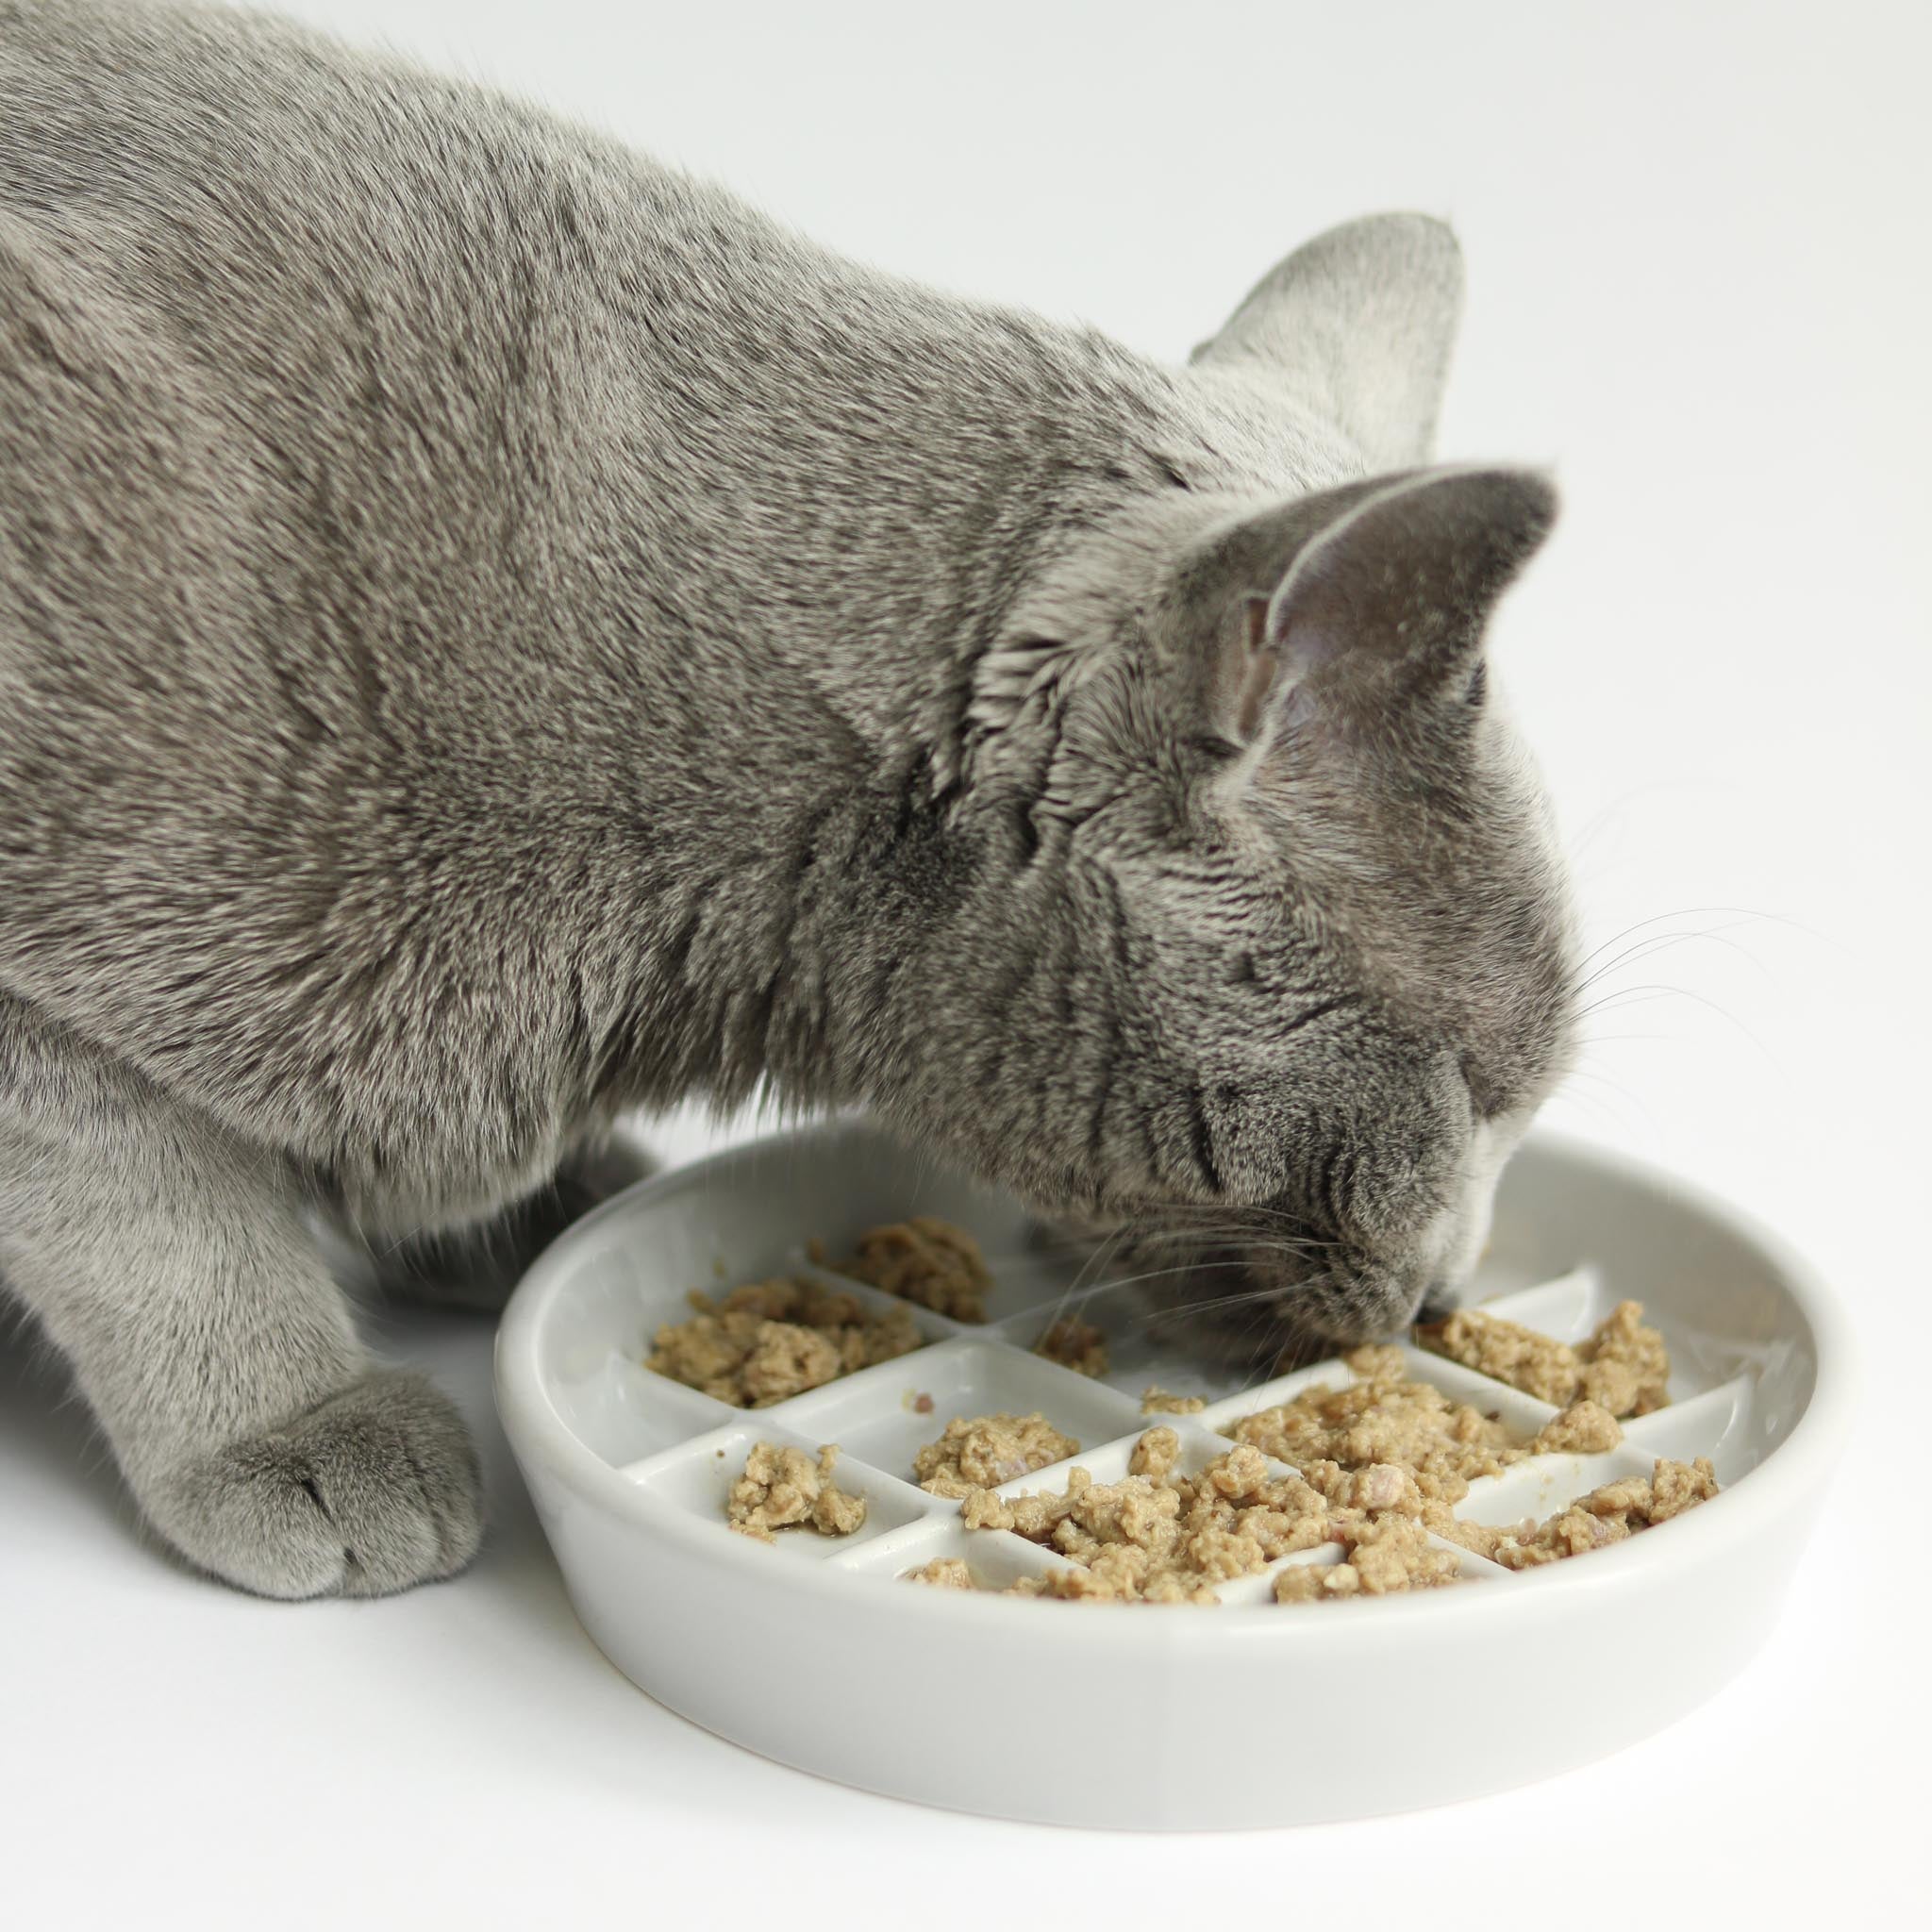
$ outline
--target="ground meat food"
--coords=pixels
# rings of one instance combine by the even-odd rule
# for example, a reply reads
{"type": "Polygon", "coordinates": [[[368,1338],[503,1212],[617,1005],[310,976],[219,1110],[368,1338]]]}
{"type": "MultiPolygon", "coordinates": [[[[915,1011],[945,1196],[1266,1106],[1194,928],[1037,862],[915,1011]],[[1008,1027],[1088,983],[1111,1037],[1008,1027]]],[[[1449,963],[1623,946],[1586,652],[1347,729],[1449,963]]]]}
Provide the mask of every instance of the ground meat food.
{"type": "Polygon", "coordinates": [[[1071,1317],[1052,1322],[1034,1346],[1034,1353],[1089,1377],[1098,1378],[1108,1373],[1109,1359],[1105,1335],[1096,1325],[1071,1317]]]}
{"type": "Polygon", "coordinates": [[[1580,1455],[1601,1454],[1616,1447],[1623,1440],[1623,1428],[1608,1408],[1587,1397],[1576,1402],[1547,1423],[1529,1446],[1531,1454],[1567,1453],[1580,1455]]]}
{"type": "Polygon", "coordinates": [[[731,1483],[724,1508],[730,1528],[769,1543],[780,1528],[803,1527],[826,1535],[848,1535],[862,1525],[866,1515],[866,1499],[839,1491],[831,1478],[838,1452],[837,1444],[822,1446],[815,1460],[798,1448],[759,1441],[749,1453],[744,1473],[731,1483]]]}
{"type": "Polygon", "coordinates": [[[1654,1460],[1647,1522],[1651,1527],[1715,1496],[1721,1490],[1709,1459],[1699,1457],[1690,1463],[1662,1457],[1654,1460]]]}
{"type": "Polygon", "coordinates": [[[1333,1601],[1351,1596],[1392,1594],[1450,1586],[1460,1579],[1457,1556],[1429,1542],[1424,1523],[1402,1514],[1381,1514],[1338,1526],[1335,1539],[1348,1547],[1348,1559],[1340,1563],[1289,1564],[1276,1574],[1274,1586],[1275,1600],[1283,1604],[1333,1601]]]}
{"type": "Polygon", "coordinates": [[[1455,1311],[1441,1323],[1418,1327],[1416,1334],[1422,1346],[1539,1399],[1561,1407],[1574,1401],[1579,1391],[1582,1367],[1575,1352],[1560,1341],[1508,1321],[1471,1309],[1455,1311]]]}
{"type": "Polygon", "coordinates": [[[914,1581],[941,1588],[972,1591],[982,1588],[972,1571],[963,1559],[957,1557],[934,1558],[919,1568],[904,1573],[903,1580],[914,1581]]]}
{"type": "Polygon", "coordinates": [[[917,1216],[904,1222],[882,1224],[860,1234],[854,1257],[835,1264],[825,1264],[824,1243],[808,1244],[813,1258],[836,1271],[961,1323],[981,1324],[987,1320],[986,1298],[993,1284],[977,1242],[970,1233],[934,1216],[917,1216]]]}
{"type": "MultiPolygon", "coordinates": [[[[1471,1483],[1536,1455],[1603,1455],[1624,1441],[1619,1417],[1644,1414],[1667,1403],[1668,1350],[1637,1302],[1624,1301],[1576,1348],[1478,1311],[1462,1311],[1419,1333],[1434,1350],[1561,1408],[1527,1441],[1494,1416],[1410,1376],[1401,1349],[1371,1344],[1348,1356],[1349,1386],[1320,1385],[1230,1425],[1236,1445],[1187,1476],[1178,1431],[1158,1424],[1136,1440],[1123,1479],[1105,1485],[1075,1466],[1061,1491],[1002,1498],[997,1488],[1077,1453],[1080,1444],[1039,1413],[956,1418],[913,1457],[915,1475],[928,1492],[958,1500],[964,1527],[1013,1532],[1064,1559],[1044,1574],[1019,1579],[1006,1593],[1085,1601],[1218,1604],[1217,1587],[1323,1544],[1340,1545],[1342,1560],[1285,1564],[1273,1578],[1278,1603],[1320,1602],[1444,1587],[1460,1579],[1460,1549],[1518,1571],[1600,1548],[1672,1518],[1719,1492],[1711,1463],[1657,1459],[1650,1477],[1622,1477],[1542,1521],[1493,1527],[1456,1517],[1471,1483]]],[[[738,1407],[764,1407],[923,1345],[908,1308],[873,1313],[852,1293],[779,1277],[733,1289],[719,1300],[691,1291],[692,1317],[658,1329],[648,1367],[738,1407]]],[[[904,1299],[964,1321],[983,1321],[990,1280],[973,1238],[941,1221],[924,1217],[869,1230],[845,1270],[904,1299]]],[[[729,1527],[768,1542],[785,1528],[848,1536],[865,1523],[866,1502],[833,1483],[836,1444],[817,1454],[759,1441],[727,1492],[729,1527]]],[[[1048,1325],[1034,1352],[1091,1377],[1108,1373],[1107,1339],[1094,1324],[1068,1316],[1048,1325]]],[[[903,1575],[939,1589],[990,1590],[962,1557],[938,1557],[903,1575]]],[[[1206,1401],[1146,1389],[1142,1414],[1199,1414],[1206,1401]]],[[[906,1407],[930,1414],[931,1394],[908,1391],[906,1407]]]]}
{"type": "Polygon", "coordinates": [[[1176,1571],[1153,1568],[1147,1552],[1130,1546],[1111,1545],[1090,1565],[1058,1567],[1039,1577],[1020,1578],[1007,1593],[1076,1601],[1218,1604],[1220,1598],[1208,1582],[1188,1577],[1176,1571]]]}
{"type": "Polygon", "coordinates": [[[1128,1474],[1164,1481],[1179,1460],[1180,1438],[1171,1426],[1158,1425],[1141,1434],[1129,1455],[1128,1474]]]}
{"type": "Polygon", "coordinates": [[[684,1322],[660,1325],[645,1365],[653,1371],[739,1407],[765,1407],[857,1370],[909,1353],[923,1344],[908,1312],[896,1307],[874,1314],[851,1292],[827,1290],[811,1281],[778,1278],[735,1288],[718,1301],[695,1290],[687,1297],[695,1313],[684,1322]]]}
{"type": "Polygon", "coordinates": [[[961,1518],[968,1527],[1006,1528],[1072,1559],[1076,1567],[1018,1581],[1010,1593],[1094,1601],[1215,1603],[1215,1583],[1261,1572],[1273,1558],[1330,1540],[1330,1512],[1324,1499],[1297,1476],[1273,1474],[1263,1455],[1245,1444],[1231,1449],[1191,1477],[1178,1474],[1179,1438],[1162,1425],[1145,1432],[1134,1447],[1127,1474],[1117,1484],[1097,1484],[1084,1468],[1071,1470],[1064,1491],[1002,1499],[982,1489],[965,1498],[961,1518]]]}
{"type": "Polygon", "coordinates": [[[1474,1309],[1457,1311],[1441,1322],[1416,1330],[1423,1346],[1540,1399],[1561,1407],[1588,1399],[1619,1418],[1645,1415],[1666,1405],[1670,1360],[1661,1334],[1642,1323],[1641,1303],[1621,1301],[1590,1338],[1573,1347],[1514,1323],[1474,1309]]]}
{"type": "Polygon", "coordinates": [[[1144,1391],[1141,1402],[1141,1410],[1143,1415],[1163,1413],[1168,1414],[1192,1414],[1201,1412],[1207,1406],[1205,1398],[1197,1396],[1184,1396],[1172,1393],[1156,1387],[1151,1387],[1144,1391]]]}
{"type": "Polygon", "coordinates": [[[1651,1478],[1626,1477],[1599,1488],[1541,1523],[1493,1532],[1494,1543],[1487,1553],[1507,1568],[1520,1570],[1582,1554],[1625,1539],[1717,1495],[1720,1487],[1709,1460],[1700,1457],[1690,1464],[1661,1458],[1655,1462],[1651,1478]]]}
{"type": "Polygon", "coordinates": [[[1507,1426],[1469,1405],[1457,1403],[1431,1385],[1409,1380],[1401,1350],[1382,1344],[1358,1348],[1345,1358],[1357,1380],[1340,1390],[1317,1383],[1288,1403],[1241,1419],[1228,1430],[1236,1439],[1297,1468],[1308,1483],[1341,1507],[1356,1507],[1349,1477],[1375,1463],[1410,1471],[1420,1498],[1451,1504],[1463,1499],[1472,1479],[1499,1474],[1531,1451],[1507,1426]]]}
{"type": "Polygon", "coordinates": [[[1015,1520],[1010,1507],[991,1491],[983,1489],[971,1491],[961,1502],[961,1522],[966,1528],[1012,1529],[1015,1520]]]}
{"type": "Polygon", "coordinates": [[[938,1440],[922,1447],[913,1457],[913,1468],[920,1487],[942,1497],[962,1498],[974,1489],[995,1487],[1077,1454],[1080,1442],[1058,1430],[1043,1414],[1036,1412],[1022,1416],[1004,1413],[970,1419],[954,1418],[938,1440]]]}
{"type": "Polygon", "coordinates": [[[1497,1546],[1510,1532],[1457,1517],[1449,1505],[1425,1499],[1421,1517],[1423,1526],[1432,1533],[1475,1554],[1493,1560],[1497,1546]]]}
{"type": "Polygon", "coordinates": [[[1584,1363],[1580,1391],[1581,1397],[1596,1402],[1616,1417],[1636,1417],[1650,1413],[1668,1405],[1667,1386],[1671,1366],[1668,1351],[1660,1333],[1641,1323],[1642,1305],[1627,1300],[1619,1303],[1578,1352],[1584,1363]]]}

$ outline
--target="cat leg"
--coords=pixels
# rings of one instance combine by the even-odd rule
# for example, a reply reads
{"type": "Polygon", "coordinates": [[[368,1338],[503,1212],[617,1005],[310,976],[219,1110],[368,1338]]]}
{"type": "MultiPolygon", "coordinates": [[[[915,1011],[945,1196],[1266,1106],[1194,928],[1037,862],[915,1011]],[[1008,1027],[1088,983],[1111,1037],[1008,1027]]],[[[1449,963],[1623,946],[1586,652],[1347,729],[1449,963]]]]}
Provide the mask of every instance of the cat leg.
{"type": "Polygon", "coordinates": [[[149,1524],[192,1563],[246,1590],[279,1598],[381,1594],[459,1571],[479,1545],[480,1468],[458,1409],[422,1375],[376,1364],[358,1339],[347,1305],[302,1221],[300,1194],[283,1161],[244,1145],[146,1080],[0,998],[0,1280],[25,1302],[72,1368],[149,1524]]]}
{"type": "Polygon", "coordinates": [[[549,1183],[483,1221],[445,1230],[409,1235],[391,1241],[370,1237],[365,1242],[378,1286],[397,1294],[427,1303],[489,1311],[499,1310],[532,1261],[568,1226],[603,1201],[654,1171],[655,1164],[643,1151],[618,1138],[587,1141],[571,1152],[549,1183]]]}

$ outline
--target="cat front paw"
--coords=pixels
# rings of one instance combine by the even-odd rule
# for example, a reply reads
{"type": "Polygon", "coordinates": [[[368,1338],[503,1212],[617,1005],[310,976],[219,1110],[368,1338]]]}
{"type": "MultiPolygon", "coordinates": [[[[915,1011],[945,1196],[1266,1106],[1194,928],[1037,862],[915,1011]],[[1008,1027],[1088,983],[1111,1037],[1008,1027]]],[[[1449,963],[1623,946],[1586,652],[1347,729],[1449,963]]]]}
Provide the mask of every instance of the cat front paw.
{"type": "Polygon", "coordinates": [[[383,1595],[455,1574],[475,1555],[482,1535],[481,1472],[466,1425],[450,1399],[419,1373],[381,1369],[283,1425],[238,1440],[177,1471],[148,1491],[148,1513],[168,1540],[195,1565],[246,1591],[281,1599],[383,1595]]]}

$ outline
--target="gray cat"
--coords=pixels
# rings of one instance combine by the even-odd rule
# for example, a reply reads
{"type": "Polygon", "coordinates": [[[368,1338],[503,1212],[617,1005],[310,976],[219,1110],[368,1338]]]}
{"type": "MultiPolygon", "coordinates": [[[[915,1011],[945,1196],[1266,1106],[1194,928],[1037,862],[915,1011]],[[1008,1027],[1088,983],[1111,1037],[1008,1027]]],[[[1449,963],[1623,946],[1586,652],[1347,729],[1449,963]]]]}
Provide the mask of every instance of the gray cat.
{"type": "Polygon", "coordinates": [[[1511,469],[1424,469],[1459,304],[1458,250],[1437,222],[1390,215],[1327,233],[1280,264],[1184,370],[1149,363],[1097,334],[940,295],[828,255],[721,192],[519,104],[254,16],[99,0],[0,1],[0,1273],[72,1364],[147,1520],[195,1565],[273,1596],[382,1592],[455,1572],[479,1541],[477,1465],[451,1403],[368,1354],[310,1233],[321,1208],[417,1281],[493,1252],[499,1283],[558,1218],[603,1191],[597,1153],[619,1112],[700,1095],[868,1106],[895,1129],[1058,1210],[1161,1237],[1238,1278],[1283,1336],[1341,1341],[1390,1331],[1467,1274],[1498,1165],[1565,1061],[1574,1011],[1572,923],[1540,792],[1484,671],[1485,617],[1552,521],[1549,486],[1511,469]]]}

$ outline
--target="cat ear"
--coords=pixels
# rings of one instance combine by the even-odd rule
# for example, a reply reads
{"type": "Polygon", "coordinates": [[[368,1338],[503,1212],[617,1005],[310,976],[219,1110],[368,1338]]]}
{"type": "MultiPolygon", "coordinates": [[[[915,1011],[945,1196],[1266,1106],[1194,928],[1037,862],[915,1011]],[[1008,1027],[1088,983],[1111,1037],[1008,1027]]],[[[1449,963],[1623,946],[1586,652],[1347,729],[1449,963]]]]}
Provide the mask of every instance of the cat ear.
{"type": "Polygon", "coordinates": [[[1192,352],[1194,364],[1249,367],[1280,383],[1350,436],[1372,469],[1393,469],[1425,459],[1431,447],[1462,303],[1463,275],[1459,247],[1447,225],[1422,214],[1390,212],[1331,228],[1288,257],[1257,286],[1217,336],[1192,352]]]}
{"type": "Polygon", "coordinates": [[[1238,621],[1223,626],[1227,660],[1215,678],[1221,729],[1237,743],[1251,744],[1280,724],[1320,720],[1351,729],[1396,715],[1448,689],[1466,689],[1492,608],[1554,525],[1557,496],[1545,476],[1518,469],[1450,469],[1421,473],[1328,493],[1339,513],[1307,536],[1310,498],[1243,525],[1222,555],[1291,556],[1274,591],[1252,591],[1239,599],[1238,621]]]}

